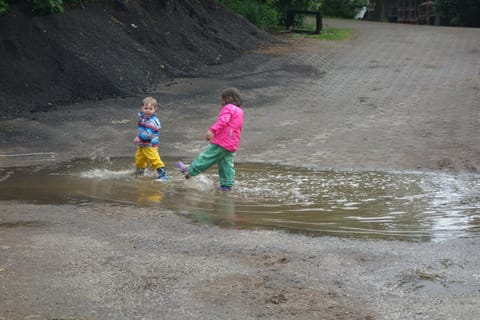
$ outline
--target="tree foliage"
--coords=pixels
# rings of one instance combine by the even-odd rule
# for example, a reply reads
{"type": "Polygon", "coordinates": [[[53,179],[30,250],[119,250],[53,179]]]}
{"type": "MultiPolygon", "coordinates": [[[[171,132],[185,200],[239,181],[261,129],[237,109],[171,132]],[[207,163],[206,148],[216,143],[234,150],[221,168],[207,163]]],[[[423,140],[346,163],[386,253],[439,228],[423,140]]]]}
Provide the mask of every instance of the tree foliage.
{"type": "MultiPolygon", "coordinates": [[[[385,0],[277,0],[216,0],[225,5],[246,18],[259,27],[265,29],[277,29],[279,25],[284,21],[286,12],[290,9],[315,11],[320,9],[324,16],[331,16],[347,18],[353,17],[357,10],[368,3],[375,8],[376,16],[380,16],[385,0]]],[[[451,25],[474,27],[480,27],[480,0],[435,0],[436,9],[445,17],[446,17],[451,25]]],[[[41,15],[63,12],[64,3],[73,2],[77,2],[80,0],[16,0],[26,2],[30,7],[33,13],[41,15]]],[[[6,14],[9,6],[8,4],[15,0],[0,0],[0,15],[6,14]]]]}
{"type": "Polygon", "coordinates": [[[63,0],[30,0],[29,2],[31,3],[32,11],[38,14],[42,15],[54,13],[58,13],[63,12],[63,0]]]}
{"type": "Polygon", "coordinates": [[[270,1],[277,10],[282,11],[287,11],[288,9],[305,10],[312,10],[310,11],[318,10],[320,6],[321,0],[272,0],[270,1]]]}
{"type": "Polygon", "coordinates": [[[258,27],[264,29],[268,29],[273,30],[278,28],[278,22],[279,18],[278,13],[272,6],[270,1],[260,2],[257,0],[218,0],[218,2],[224,5],[229,8],[233,11],[238,13],[247,19],[258,27]]]}
{"type": "Polygon", "coordinates": [[[8,10],[8,4],[6,0],[0,0],[0,15],[4,15],[8,10]]]}
{"type": "Polygon", "coordinates": [[[216,0],[243,16],[260,28],[273,30],[278,29],[280,24],[284,21],[287,10],[291,9],[302,10],[318,10],[320,4],[320,0],[216,0]]]}
{"type": "Polygon", "coordinates": [[[480,27],[480,0],[436,0],[435,3],[437,10],[448,19],[451,25],[474,27],[480,27]]]}
{"type": "Polygon", "coordinates": [[[346,18],[353,18],[360,8],[368,5],[368,0],[323,0],[321,7],[322,14],[326,16],[346,18]]]}

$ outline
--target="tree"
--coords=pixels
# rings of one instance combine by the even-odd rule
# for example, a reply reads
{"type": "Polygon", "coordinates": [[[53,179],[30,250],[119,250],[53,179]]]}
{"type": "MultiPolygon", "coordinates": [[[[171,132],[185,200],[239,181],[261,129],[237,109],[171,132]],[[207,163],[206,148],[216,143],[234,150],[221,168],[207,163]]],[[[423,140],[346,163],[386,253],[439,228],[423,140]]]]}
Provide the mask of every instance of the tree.
{"type": "MultiPolygon", "coordinates": [[[[71,2],[77,0],[22,0],[29,5],[32,11],[36,14],[40,15],[44,15],[54,13],[58,13],[63,12],[63,6],[64,2],[71,2]]],[[[8,2],[12,2],[14,0],[0,0],[0,15],[6,14],[8,10],[8,2]]]]}
{"type": "Polygon", "coordinates": [[[6,0],[0,0],[0,15],[3,15],[7,13],[8,9],[8,4],[6,0]]]}
{"type": "Polygon", "coordinates": [[[374,9],[373,16],[373,20],[382,21],[385,19],[384,10],[384,4],[385,0],[371,0],[370,2],[374,9]]]}
{"type": "Polygon", "coordinates": [[[323,0],[322,3],[321,10],[323,15],[330,16],[345,18],[353,18],[360,8],[367,6],[368,2],[367,0],[323,0]]]}
{"type": "Polygon", "coordinates": [[[471,27],[480,27],[480,1],[476,0],[436,0],[435,3],[437,10],[448,19],[451,25],[471,27]]]}
{"type": "Polygon", "coordinates": [[[321,1],[319,0],[264,0],[264,2],[268,2],[272,3],[274,7],[276,7],[279,11],[284,12],[289,9],[304,10],[318,10],[321,1]]]}

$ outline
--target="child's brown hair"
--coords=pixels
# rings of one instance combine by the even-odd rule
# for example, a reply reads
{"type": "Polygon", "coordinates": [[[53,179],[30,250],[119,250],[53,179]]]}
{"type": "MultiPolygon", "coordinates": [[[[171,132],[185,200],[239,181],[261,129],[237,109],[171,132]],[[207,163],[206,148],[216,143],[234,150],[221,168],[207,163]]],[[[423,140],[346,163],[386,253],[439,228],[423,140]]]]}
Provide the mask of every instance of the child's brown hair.
{"type": "Polygon", "coordinates": [[[149,96],[149,97],[144,98],[142,101],[143,105],[151,104],[156,110],[157,108],[157,104],[158,106],[157,100],[154,98],[149,96]]]}
{"type": "Polygon", "coordinates": [[[233,104],[239,107],[241,107],[242,103],[239,90],[235,88],[228,88],[223,90],[221,94],[221,98],[223,102],[223,105],[229,104],[233,104]]]}

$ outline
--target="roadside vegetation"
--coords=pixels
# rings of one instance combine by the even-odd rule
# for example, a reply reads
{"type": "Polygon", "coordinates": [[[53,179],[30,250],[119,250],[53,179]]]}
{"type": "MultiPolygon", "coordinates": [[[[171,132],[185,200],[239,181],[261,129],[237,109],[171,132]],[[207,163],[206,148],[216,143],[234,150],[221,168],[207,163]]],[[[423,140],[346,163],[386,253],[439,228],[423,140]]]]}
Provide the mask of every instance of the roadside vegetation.
{"type": "MultiPolygon", "coordinates": [[[[219,0],[217,1],[246,18],[258,27],[268,30],[277,30],[285,28],[286,22],[286,14],[287,10],[319,11],[320,10],[323,16],[345,18],[353,18],[360,8],[367,6],[369,0],[277,0],[219,0]]],[[[305,28],[303,18],[295,20],[295,24],[299,27],[305,28]]]]}
{"type": "Polygon", "coordinates": [[[480,0],[435,0],[435,4],[437,9],[444,15],[445,15],[449,22],[453,26],[480,27],[480,0]]]}
{"type": "MultiPolygon", "coordinates": [[[[319,9],[324,17],[353,18],[358,11],[365,6],[375,10],[377,15],[385,5],[385,0],[218,0],[216,1],[226,6],[241,15],[260,28],[267,30],[277,30],[285,26],[286,12],[289,9],[315,11],[319,9]]],[[[435,7],[448,21],[450,25],[457,26],[480,27],[480,0],[434,0],[435,7]]],[[[31,9],[32,13],[38,15],[55,14],[63,12],[65,4],[69,4],[82,3],[82,0],[16,0],[25,2],[31,9]]],[[[8,14],[8,4],[14,0],[0,0],[0,15],[8,14]]],[[[99,2],[106,0],[90,0],[99,2]]]]}
{"type": "Polygon", "coordinates": [[[349,39],[353,35],[353,31],[349,29],[331,28],[326,27],[328,28],[323,28],[321,33],[320,34],[310,33],[296,33],[292,36],[295,38],[310,38],[324,40],[340,41],[349,39]]]}

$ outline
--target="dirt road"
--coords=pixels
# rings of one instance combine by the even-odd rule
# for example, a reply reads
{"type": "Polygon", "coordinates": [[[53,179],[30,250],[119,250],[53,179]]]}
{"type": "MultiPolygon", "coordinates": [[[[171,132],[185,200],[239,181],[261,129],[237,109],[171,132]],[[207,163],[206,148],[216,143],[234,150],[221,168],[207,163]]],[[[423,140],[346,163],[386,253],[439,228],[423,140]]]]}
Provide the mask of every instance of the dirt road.
{"type": "Polygon", "coordinates": [[[247,95],[255,97],[249,114],[243,155],[245,160],[262,161],[269,159],[278,162],[298,165],[343,168],[448,169],[476,171],[480,168],[480,42],[478,29],[452,29],[370,23],[327,21],[328,26],[350,27],[356,30],[354,40],[338,43],[308,41],[292,44],[298,51],[289,59],[272,59],[256,70],[256,75],[268,70],[257,87],[258,77],[248,78],[247,82],[252,86],[247,95]]]}
{"type": "MultiPolygon", "coordinates": [[[[39,205],[0,202],[0,319],[379,319],[477,319],[480,308],[479,237],[438,243],[417,243],[351,240],[325,237],[313,238],[276,232],[231,231],[194,224],[174,212],[149,210],[106,204],[78,206],[39,205]]],[[[480,38],[478,29],[443,28],[348,21],[326,20],[328,27],[348,27],[355,30],[353,39],[339,43],[322,41],[281,39],[273,46],[251,53],[230,64],[211,68],[204,78],[170,80],[152,87],[151,92],[161,100],[160,116],[163,124],[161,153],[170,156],[192,157],[204,144],[202,136],[219,109],[218,93],[223,87],[232,85],[240,88],[245,98],[245,132],[236,161],[268,162],[320,168],[447,170],[476,173],[480,167],[480,38]]],[[[110,157],[132,155],[131,139],[140,96],[72,105],[57,111],[34,114],[1,123],[2,133],[9,133],[9,140],[0,142],[2,153],[0,174],[8,183],[8,166],[48,164],[79,157],[110,157]],[[14,156],[23,153],[36,153],[29,156],[14,156]]]]}

